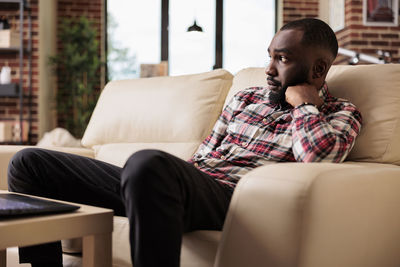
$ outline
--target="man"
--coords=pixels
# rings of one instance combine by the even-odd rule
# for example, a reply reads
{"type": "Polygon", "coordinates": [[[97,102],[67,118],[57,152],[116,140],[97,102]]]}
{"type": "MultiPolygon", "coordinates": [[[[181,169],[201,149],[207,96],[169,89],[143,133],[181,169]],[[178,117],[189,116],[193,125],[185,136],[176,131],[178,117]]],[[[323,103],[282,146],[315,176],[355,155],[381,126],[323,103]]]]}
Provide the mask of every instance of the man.
{"type": "MultiPolygon", "coordinates": [[[[338,46],[334,32],[322,21],[315,19],[303,19],[286,24],[274,37],[268,49],[271,60],[266,70],[268,86],[264,88],[250,88],[237,93],[221,114],[211,133],[188,162],[184,161],[164,152],[153,150],[144,150],[133,154],[122,168],[88,158],[57,152],[38,149],[26,149],[16,154],[10,162],[8,172],[10,190],[25,193],[110,208],[118,215],[125,215],[129,218],[132,263],[136,267],[179,266],[181,239],[184,232],[203,229],[221,230],[235,185],[244,174],[257,167],[274,162],[321,162],[342,162],[352,147],[361,127],[361,115],[353,105],[345,100],[335,98],[329,94],[325,78],[329,69],[337,54],[338,46]]],[[[33,266],[62,266],[60,242],[20,249],[20,261],[31,262],[33,266]]]]}

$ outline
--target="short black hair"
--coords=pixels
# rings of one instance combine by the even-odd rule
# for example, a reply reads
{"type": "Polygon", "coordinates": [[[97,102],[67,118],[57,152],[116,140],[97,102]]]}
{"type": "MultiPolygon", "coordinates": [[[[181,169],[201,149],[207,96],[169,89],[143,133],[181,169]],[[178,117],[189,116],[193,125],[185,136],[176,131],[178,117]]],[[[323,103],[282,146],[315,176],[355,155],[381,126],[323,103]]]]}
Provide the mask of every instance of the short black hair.
{"type": "Polygon", "coordinates": [[[302,44],[316,47],[320,47],[329,50],[332,54],[335,59],[338,52],[338,44],[336,36],[330,26],[321,20],[313,18],[305,18],[303,19],[297,20],[290,22],[283,26],[280,30],[299,29],[303,31],[302,44]]]}

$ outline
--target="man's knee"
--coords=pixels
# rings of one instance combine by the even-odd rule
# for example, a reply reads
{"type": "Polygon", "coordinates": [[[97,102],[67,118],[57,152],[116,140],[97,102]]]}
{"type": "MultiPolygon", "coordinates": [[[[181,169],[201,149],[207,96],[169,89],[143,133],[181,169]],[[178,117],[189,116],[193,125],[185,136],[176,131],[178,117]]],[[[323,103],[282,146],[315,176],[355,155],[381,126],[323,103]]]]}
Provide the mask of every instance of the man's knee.
{"type": "Polygon", "coordinates": [[[13,171],[19,171],[23,169],[28,167],[36,156],[37,153],[35,148],[26,148],[21,150],[14,154],[12,158],[10,159],[8,167],[8,172],[13,171]]]}
{"type": "Polygon", "coordinates": [[[27,176],[24,174],[29,173],[29,167],[34,161],[35,156],[36,158],[36,153],[35,148],[26,148],[22,150],[21,150],[14,154],[12,158],[10,159],[7,172],[8,182],[9,189],[15,189],[16,185],[17,183],[18,185],[19,180],[24,178],[27,176]]]}
{"type": "Polygon", "coordinates": [[[128,190],[133,193],[140,193],[141,196],[145,192],[153,192],[152,188],[161,184],[164,177],[165,169],[167,165],[166,161],[168,156],[167,153],[157,150],[141,150],[131,155],[127,161],[123,169],[121,177],[121,187],[128,190]]]}

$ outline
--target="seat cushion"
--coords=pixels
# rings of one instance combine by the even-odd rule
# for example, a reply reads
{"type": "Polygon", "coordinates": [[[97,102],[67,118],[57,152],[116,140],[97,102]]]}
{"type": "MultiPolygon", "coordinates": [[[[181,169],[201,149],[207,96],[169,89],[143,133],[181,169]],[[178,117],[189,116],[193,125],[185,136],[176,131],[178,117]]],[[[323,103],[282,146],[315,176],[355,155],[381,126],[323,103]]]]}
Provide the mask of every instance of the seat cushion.
{"type": "Polygon", "coordinates": [[[220,69],[205,73],[190,75],[148,78],[114,81],[107,84],[98,101],[82,140],[83,145],[90,148],[107,144],[132,143],[162,143],[197,143],[196,147],[210,132],[221,111],[225,99],[232,82],[232,75],[227,71],[220,69]]]}
{"type": "MultiPolygon", "coordinates": [[[[400,64],[374,65],[360,65],[356,66],[342,65],[336,65],[331,67],[327,77],[327,81],[330,91],[334,96],[344,98],[349,100],[357,106],[361,112],[363,117],[363,124],[361,132],[357,139],[354,147],[348,156],[346,160],[395,164],[400,165],[400,64]]],[[[266,86],[264,68],[249,68],[240,71],[234,76],[232,87],[228,95],[226,102],[238,91],[244,88],[252,86],[266,86]]]]}
{"type": "MultiPolygon", "coordinates": [[[[184,234],[182,242],[181,259],[181,267],[213,267],[217,251],[218,245],[220,241],[222,232],[218,231],[196,231],[184,234]]],[[[129,228],[129,222],[126,217],[114,216],[113,247],[113,266],[124,267],[128,267],[132,266],[130,262],[129,228]]]]}
{"type": "Polygon", "coordinates": [[[197,140],[196,142],[186,142],[180,143],[176,142],[172,143],[160,143],[156,142],[150,143],[151,142],[143,143],[114,143],[110,144],[98,145],[93,147],[96,159],[103,161],[122,167],[125,163],[129,156],[136,152],[140,150],[147,149],[156,149],[164,151],[174,155],[184,160],[189,159],[197,149],[201,141],[197,140]]]}

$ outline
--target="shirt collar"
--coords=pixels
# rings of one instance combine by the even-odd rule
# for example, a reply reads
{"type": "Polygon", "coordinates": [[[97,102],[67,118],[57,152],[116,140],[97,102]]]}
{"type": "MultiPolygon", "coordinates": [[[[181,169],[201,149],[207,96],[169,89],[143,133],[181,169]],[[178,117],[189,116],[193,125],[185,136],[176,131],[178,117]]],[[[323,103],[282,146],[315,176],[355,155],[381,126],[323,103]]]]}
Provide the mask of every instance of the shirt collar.
{"type": "Polygon", "coordinates": [[[331,96],[328,90],[328,86],[326,82],[324,82],[324,83],[319,91],[319,97],[321,97],[322,98],[324,102],[329,98],[331,97],[331,96]]]}

